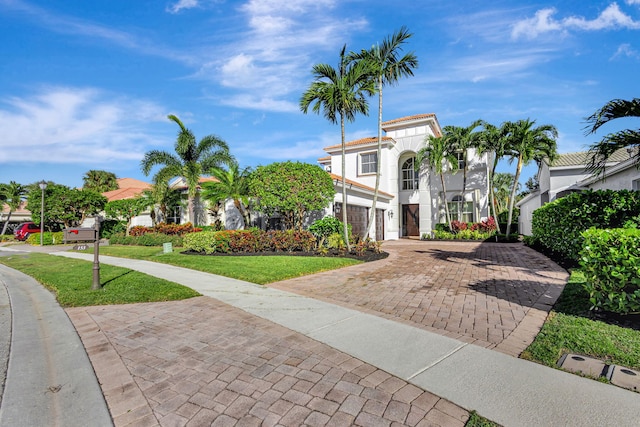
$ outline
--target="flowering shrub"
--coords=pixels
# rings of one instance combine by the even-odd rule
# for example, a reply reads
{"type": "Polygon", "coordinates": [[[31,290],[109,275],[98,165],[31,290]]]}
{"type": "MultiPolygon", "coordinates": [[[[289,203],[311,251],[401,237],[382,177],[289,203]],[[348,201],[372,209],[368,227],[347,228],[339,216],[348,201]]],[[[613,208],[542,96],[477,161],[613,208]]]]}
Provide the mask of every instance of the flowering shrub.
{"type": "Polygon", "coordinates": [[[132,227],[128,233],[132,236],[141,236],[148,233],[157,233],[167,235],[176,235],[181,236],[188,233],[203,231],[201,230],[203,229],[194,227],[190,222],[183,224],[173,224],[161,223],[157,224],[153,227],[137,226],[132,227]]]}
{"type": "Polygon", "coordinates": [[[204,231],[185,235],[184,240],[185,249],[196,252],[213,253],[252,253],[268,251],[283,252],[290,252],[301,251],[308,252],[313,250],[316,244],[316,239],[312,234],[306,231],[297,231],[291,230],[266,232],[258,229],[252,230],[230,230],[215,232],[204,231]]]}
{"type": "Polygon", "coordinates": [[[495,221],[493,217],[489,217],[489,218],[485,220],[478,223],[473,223],[471,227],[471,231],[490,232],[495,231],[497,228],[495,221]]]}

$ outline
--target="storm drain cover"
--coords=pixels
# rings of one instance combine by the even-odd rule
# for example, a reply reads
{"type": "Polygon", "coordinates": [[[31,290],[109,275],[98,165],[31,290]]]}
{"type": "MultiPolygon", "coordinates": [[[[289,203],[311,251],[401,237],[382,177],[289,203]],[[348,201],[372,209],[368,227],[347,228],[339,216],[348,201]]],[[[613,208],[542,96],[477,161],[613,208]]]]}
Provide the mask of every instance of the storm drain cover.
{"type": "Polygon", "coordinates": [[[611,382],[611,383],[621,387],[636,391],[640,391],[640,372],[632,370],[628,368],[622,367],[615,365],[611,365],[608,370],[607,377],[611,382]]]}
{"type": "Polygon", "coordinates": [[[558,364],[561,368],[574,373],[580,373],[595,378],[597,378],[605,374],[607,370],[607,365],[603,362],[597,359],[581,355],[573,354],[566,354],[559,360],[558,364]]]}

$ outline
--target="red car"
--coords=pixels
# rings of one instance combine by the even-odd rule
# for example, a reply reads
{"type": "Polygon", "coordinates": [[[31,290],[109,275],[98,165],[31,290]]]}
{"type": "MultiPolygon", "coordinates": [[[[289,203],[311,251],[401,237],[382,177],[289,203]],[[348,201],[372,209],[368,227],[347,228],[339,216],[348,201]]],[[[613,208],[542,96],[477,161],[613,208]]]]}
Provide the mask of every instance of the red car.
{"type": "Polygon", "coordinates": [[[22,241],[26,240],[30,234],[37,233],[41,232],[40,226],[37,225],[32,222],[26,222],[18,225],[18,226],[14,231],[14,235],[17,240],[22,241]]]}

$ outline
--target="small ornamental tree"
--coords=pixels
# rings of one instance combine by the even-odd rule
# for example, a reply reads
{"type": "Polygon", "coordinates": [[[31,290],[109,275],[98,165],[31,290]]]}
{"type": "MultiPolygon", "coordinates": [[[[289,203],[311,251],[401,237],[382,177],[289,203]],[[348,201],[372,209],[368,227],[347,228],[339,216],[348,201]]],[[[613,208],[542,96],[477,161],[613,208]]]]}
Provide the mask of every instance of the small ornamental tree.
{"type": "MultiPolygon", "coordinates": [[[[44,210],[44,221],[47,228],[56,228],[61,224],[65,227],[74,227],[80,225],[89,216],[94,215],[103,210],[107,200],[103,195],[91,190],[73,189],[60,184],[48,183],[45,193],[44,210]]],[[[31,212],[34,223],[39,223],[41,216],[41,204],[42,191],[37,184],[31,184],[27,199],[27,209],[31,212]]]]}
{"type": "Polygon", "coordinates": [[[301,230],[307,216],[311,211],[323,209],[332,201],[335,193],[332,180],[329,174],[318,166],[305,163],[287,161],[258,167],[251,176],[249,186],[251,196],[257,199],[257,209],[268,215],[279,213],[284,218],[287,228],[301,230]]]}
{"type": "Polygon", "coordinates": [[[141,214],[149,205],[147,199],[140,197],[139,198],[115,200],[107,203],[105,207],[105,212],[108,217],[114,219],[121,219],[127,221],[126,234],[128,237],[131,224],[132,218],[141,214]]]}

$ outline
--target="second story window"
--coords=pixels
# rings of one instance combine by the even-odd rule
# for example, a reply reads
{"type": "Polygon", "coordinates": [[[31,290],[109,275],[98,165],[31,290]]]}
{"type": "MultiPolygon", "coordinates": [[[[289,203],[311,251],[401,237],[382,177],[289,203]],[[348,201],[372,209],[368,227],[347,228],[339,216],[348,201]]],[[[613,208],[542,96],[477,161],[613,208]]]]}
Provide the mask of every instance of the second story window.
{"type": "Polygon", "coordinates": [[[465,167],[465,157],[464,152],[460,151],[458,152],[456,152],[456,154],[458,165],[458,170],[463,170],[465,167]]]}
{"type": "Polygon", "coordinates": [[[377,172],[377,153],[367,153],[365,154],[361,154],[361,174],[373,174],[377,172]]]}
{"type": "Polygon", "coordinates": [[[401,172],[402,176],[402,190],[418,190],[418,181],[419,175],[415,169],[415,158],[410,158],[403,163],[401,172]]]}

